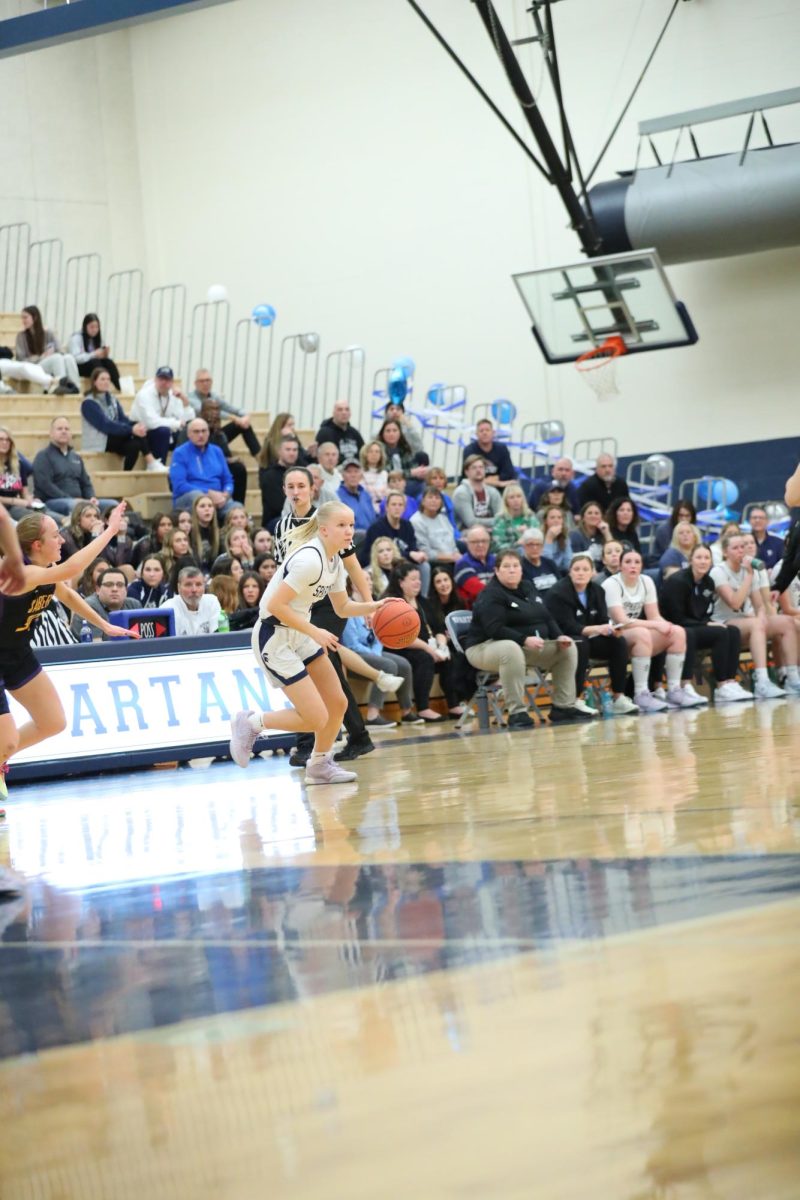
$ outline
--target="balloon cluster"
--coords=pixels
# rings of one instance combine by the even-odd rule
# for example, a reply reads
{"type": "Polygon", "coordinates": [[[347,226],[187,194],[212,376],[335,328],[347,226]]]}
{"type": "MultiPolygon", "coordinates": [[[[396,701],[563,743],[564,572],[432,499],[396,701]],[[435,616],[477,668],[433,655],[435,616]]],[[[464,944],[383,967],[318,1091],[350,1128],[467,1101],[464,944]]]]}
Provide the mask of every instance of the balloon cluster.
{"type": "Polygon", "coordinates": [[[708,479],[700,482],[697,489],[698,499],[709,506],[713,503],[719,509],[725,509],[736,502],[739,496],[739,489],[733,481],[725,479],[718,479],[714,481],[708,479]]]}

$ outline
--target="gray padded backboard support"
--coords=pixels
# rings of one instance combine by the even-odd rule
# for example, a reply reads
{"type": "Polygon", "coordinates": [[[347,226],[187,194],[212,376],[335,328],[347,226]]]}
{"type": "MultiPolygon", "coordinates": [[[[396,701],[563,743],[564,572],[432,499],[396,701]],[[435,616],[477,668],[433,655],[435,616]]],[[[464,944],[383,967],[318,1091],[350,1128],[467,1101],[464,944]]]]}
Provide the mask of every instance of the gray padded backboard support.
{"type": "Polygon", "coordinates": [[[629,353],[675,348],[695,344],[698,335],[684,305],[675,298],[656,250],[648,249],[584,260],[580,262],[516,274],[512,277],[532,321],[532,331],[547,362],[551,364],[573,362],[586,351],[600,345],[611,335],[621,336],[629,353]]]}

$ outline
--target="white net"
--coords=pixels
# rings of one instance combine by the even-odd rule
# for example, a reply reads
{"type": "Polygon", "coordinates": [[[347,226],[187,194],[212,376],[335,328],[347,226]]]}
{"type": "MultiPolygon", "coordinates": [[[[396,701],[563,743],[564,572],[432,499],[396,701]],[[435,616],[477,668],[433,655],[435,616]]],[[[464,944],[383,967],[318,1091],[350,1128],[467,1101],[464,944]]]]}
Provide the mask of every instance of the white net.
{"type": "Polygon", "coordinates": [[[576,360],[575,367],[581,377],[599,399],[606,399],[620,395],[616,373],[617,360],[622,354],[616,346],[603,345],[584,357],[576,360]]]}

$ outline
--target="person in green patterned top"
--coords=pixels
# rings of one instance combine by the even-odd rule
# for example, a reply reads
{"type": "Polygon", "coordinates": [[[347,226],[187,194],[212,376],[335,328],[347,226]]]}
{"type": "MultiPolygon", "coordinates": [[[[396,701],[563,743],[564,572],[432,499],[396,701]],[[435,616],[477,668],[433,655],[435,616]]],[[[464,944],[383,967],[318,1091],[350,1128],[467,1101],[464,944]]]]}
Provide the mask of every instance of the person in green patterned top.
{"type": "Polygon", "coordinates": [[[516,548],[523,533],[528,529],[540,527],[539,521],[530,509],[521,486],[513,483],[506,486],[503,492],[502,509],[495,521],[492,531],[493,550],[498,551],[516,548]]]}

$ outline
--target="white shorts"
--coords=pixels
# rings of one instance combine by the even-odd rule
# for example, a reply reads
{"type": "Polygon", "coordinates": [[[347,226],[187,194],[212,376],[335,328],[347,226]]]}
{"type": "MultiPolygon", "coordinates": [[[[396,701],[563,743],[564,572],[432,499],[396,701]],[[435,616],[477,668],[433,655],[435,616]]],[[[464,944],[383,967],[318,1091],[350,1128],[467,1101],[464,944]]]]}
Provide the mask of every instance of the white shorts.
{"type": "Polygon", "coordinates": [[[286,686],[297,682],[308,674],[307,664],[324,653],[322,647],[311,637],[299,631],[277,624],[273,618],[258,621],[253,629],[251,643],[255,656],[271,678],[280,686],[286,686]]]}

